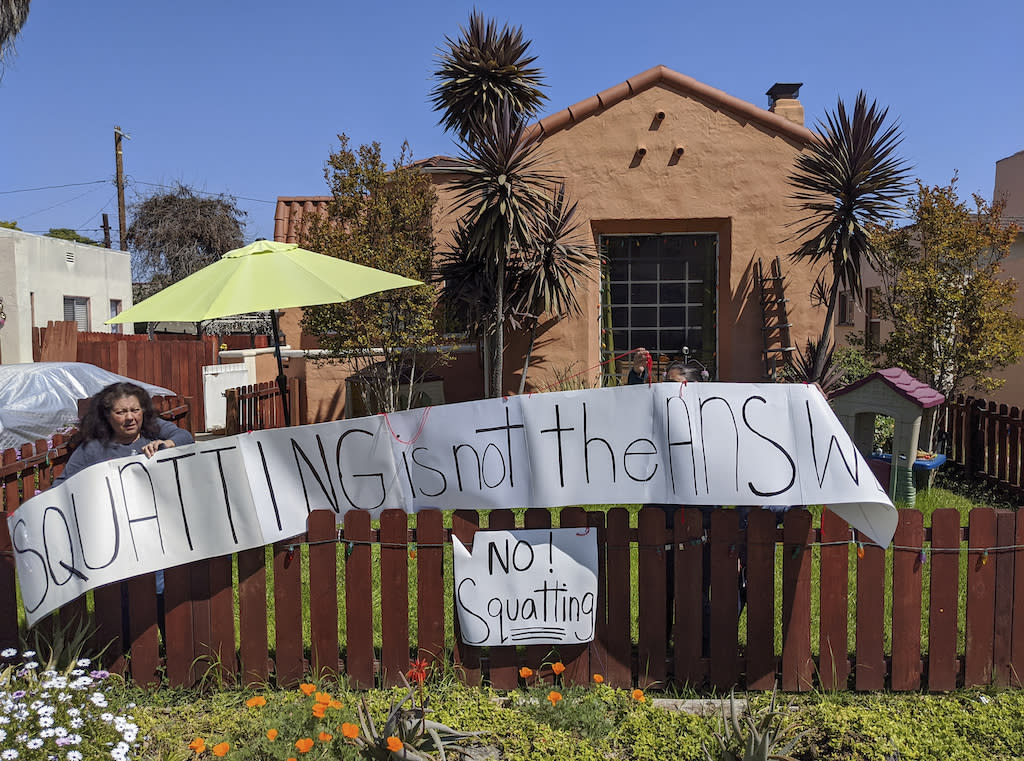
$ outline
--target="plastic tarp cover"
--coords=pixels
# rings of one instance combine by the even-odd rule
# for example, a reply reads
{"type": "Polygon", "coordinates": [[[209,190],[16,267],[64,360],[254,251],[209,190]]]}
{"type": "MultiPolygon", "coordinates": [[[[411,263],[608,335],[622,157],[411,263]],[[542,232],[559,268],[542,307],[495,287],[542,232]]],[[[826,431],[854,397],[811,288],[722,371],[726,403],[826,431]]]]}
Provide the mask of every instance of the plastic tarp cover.
{"type": "Polygon", "coordinates": [[[76,425],[78,421],[78,400],[90,397],[110,384],[121,382],[137,383],[152,396],[175,396],[174,392],[165,388],[124,377],[87,363],[69,362],[46,362],[6,365],[0,365],[0,451],[49,437],[76,425]]]}

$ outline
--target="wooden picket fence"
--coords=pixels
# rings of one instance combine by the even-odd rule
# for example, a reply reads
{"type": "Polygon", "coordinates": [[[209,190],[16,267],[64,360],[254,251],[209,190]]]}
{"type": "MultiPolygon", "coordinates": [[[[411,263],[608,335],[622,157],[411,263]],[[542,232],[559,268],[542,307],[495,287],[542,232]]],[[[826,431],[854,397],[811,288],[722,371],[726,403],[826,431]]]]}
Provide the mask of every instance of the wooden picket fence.
{"type": "MultiPolygon", "coordinates": [[[[480,527],[477,511],[455,511],[448,530],[439,511],[419,512],[411,529],[406,513],[386,510],[375,529],[365,511],[346,512],[339,530],[333,511],[314,511],[305,535],[273,545],[166,570],[166,629],[161,649],[152,573],[103,587],[61,609],[52,619],[65,625],[87,622],[106,666],[144,684],[192,685],[214,673],[227,683],[295,685],[307,672],[345,674],[354,686],[397,685],[413,656],[453,664],[465,683],[515,688],[520,665],[538,670],[556,658],[566,664],[564,683],[586,683],[599,672],[610,685],[651,689],[683,684],[768,690],[777,682],[783,690],[836,689],[950,690],[960,686],[1019,685],[1024,656],[1024,521],[1008,510],[975,509],[965,530],[955,510],[937,510],[927,530],[918,511],[901,510],[888,573],[885,550],[860,540],[841,519],[827,511],[818,530],[806,510],[789,511],[780,530],[772,512],[754,510],[743,533],[735,510],[715,510],[705,542],[700,510],[683,508],[669,537],[661,510],[641,510],[634,529],[625,508],[589,512],[574,506],[558,512],[558,526],[595,530],[600,564],[595,641],[584,645],[475,648],[445,634],[445,609],[453,600],[444,560],[453,534],[469,545],[480,527]],[[747,544],[746,645],[740,647],[736,553],[747,544]],[[703,629],[701,578],[705,545],[710,553],[710,585],[727,593],[712,596],[706,639],[703,629]],[[667,606],[665,552],[674,553],[675,596],[667,606]],[[818,572],[820,614],[812,621],[812,577],[818,572]],[[966,560],[966,607],[958,603],[961,563],[966,560]],[[274,639],[268,637],[268,596],[273,600],[274,639]],[[776,604],[781,612],[781,649],[776,648],[776,604]],[[776,597],[776,557],[781,558],[781,598],[776,597]],[[850,564],[855,564],[856,592],[850,605],[850,564]],[[639,597],[634,618],[630,603],[634,583],[639,597]],[[415,594],[409,595],[410,567],[415,566],[415,594]],[[850,620],[855,628],[855,647],[848,649],[850,620]],[[928,616],[928,637],[922,641],[922,616],[928,616]],[[958,629],[965,628],[965,647],[958,647],[958,629]],[[666,618],[676,611],[670,637],[666,618]],[[891,587],[891,610],[887,612],[886,587],[891,587]],[[812,632],[817,632],[817,657],[812,650],[812,632]],[[308,646],[303,637],[303,622],[309,625],[308,646]],[[415,640],[409,623],[415,611],[415,640]]],[[[16,646],[19,635],[12,546],[4,523],[0,532],[0,647],[16,646]]],[[[521,527],[547,528],[553,511],[531,508],[522,514],[521,527]]],[[[512,510],[494,510],[487,515],[487,528],[513,528],[517,519],[512,510]]]]}
{"type": "Polygon", "coordinates": [[[948,434],[947,458],[963,466],[969,477],[982,479],[1013,494],[1019,502],[1024,503],[1024,430],[1020,408],[960,395],[955,401],[947,402],[940,411],[939,428],[948,434]]]}
{"type": "MultiPolygon", "coordinates": [[[[276,381],[259,383],[225,390],[226,410],[225,435],[234,435],[244,432],[285,427],[281,393],[276,381]]],[[[302,399],[301,378],[289,378],[287,387],[292,421],[299,421],[304,419],[301,408],[302,399]]]]}

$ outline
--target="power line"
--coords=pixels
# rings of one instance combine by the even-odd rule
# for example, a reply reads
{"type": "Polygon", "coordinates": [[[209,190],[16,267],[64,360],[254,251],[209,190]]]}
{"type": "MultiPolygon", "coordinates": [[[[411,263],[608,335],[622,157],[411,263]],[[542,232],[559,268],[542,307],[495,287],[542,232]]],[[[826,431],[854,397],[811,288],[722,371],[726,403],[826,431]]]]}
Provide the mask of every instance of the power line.
{"type": "MultiPolygon", "coordinates": [[[[259,199],[248,197],[239,196],[229,193],[224,192],[218,193],[214,192],[197,190],[190,188],[188,189],[197,194],[211,196],[229,195],[239,200],[244,200],[262,203],[272,204],[276,205],[276,201],[270,201],[263,199],[259,199]]],[[[131,181],[134,184],[138,184],[165,189],[171,189],[175,186],[169,186],[165,184],[146,182],[132,178],[131,181]]]]}
{"type": "Polygon", "coordinates": [[[39,191],[44,190],[57,189],[80,186],[105,183],[110,183],[109,179],[105,180],[99,180],[86,182],[65,184],[49,186],[45,186],[15,190],[0,191],[0,195],[39,191]]]}

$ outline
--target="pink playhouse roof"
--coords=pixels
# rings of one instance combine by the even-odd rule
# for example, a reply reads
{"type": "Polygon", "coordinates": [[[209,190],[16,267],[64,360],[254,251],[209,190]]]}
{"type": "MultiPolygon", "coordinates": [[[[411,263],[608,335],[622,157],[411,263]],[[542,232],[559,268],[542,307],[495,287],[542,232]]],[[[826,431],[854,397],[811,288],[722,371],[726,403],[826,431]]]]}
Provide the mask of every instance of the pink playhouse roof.
{"type": "Polygon", "coordinates": [[[881,380],[895,391],[911,401],[926,409],[940,405],[946,400],[943,394],[913,377],[903,369],[895,367],[877,371],[866,377],[832,394],[832,398],[845,395],[867,384],[876,378],[881,380]]]}

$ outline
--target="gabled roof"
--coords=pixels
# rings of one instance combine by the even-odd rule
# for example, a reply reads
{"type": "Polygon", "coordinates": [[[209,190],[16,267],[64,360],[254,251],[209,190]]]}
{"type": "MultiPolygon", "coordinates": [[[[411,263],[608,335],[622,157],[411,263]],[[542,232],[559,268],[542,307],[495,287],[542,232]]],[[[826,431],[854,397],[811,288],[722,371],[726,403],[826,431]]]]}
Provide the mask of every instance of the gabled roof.
{"type": "MultiPolygon", "coordinates": [[[[624,100],[659,85],[700,101],[712,108],[726,112],[741,120],[755,123],[769,131],[805,145],[817,138],[812,131],[783,117],[661,65],[649,69],[576,104],[546,117],[532,126],[548,137],[624,100]]],[[[331,196],[305,196],[301,197],[279,197],[275,214],[274,241],[298,242],[302,228],[304,215],[322,213],[331,196]]],[[[445,167],[454,161],[447,156],[435,156],[417,161],[415,165],[427,170],[445,167]]]]}
{"type": "Polygon", "coordinates": [[[875,372],[832,394],[831,399],[845,395],[875,380],[880,380],[905,398],[924,409],[935,407],[942,404],[945,400],[944,395],[926,384],[916,379],[904,370],[900,368],[893,367],[875,372]]]}
{"type": "Polygon", "coordinates": [[[559,131],[619,102],[658,85],[667,87],[745,120],[753,121],[772,131],[783,135],[802,143],[807,143],[815,139],[814,132],[792,121],[662,65],[658,65],[578,103],[543,119],[537,125],[547,137],[559,131]]]}

